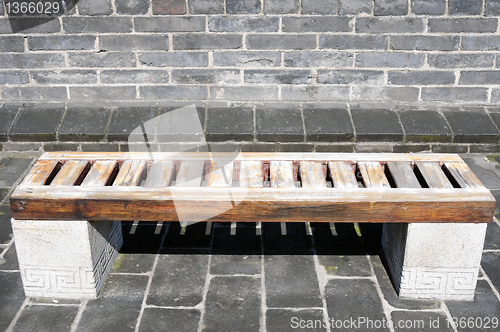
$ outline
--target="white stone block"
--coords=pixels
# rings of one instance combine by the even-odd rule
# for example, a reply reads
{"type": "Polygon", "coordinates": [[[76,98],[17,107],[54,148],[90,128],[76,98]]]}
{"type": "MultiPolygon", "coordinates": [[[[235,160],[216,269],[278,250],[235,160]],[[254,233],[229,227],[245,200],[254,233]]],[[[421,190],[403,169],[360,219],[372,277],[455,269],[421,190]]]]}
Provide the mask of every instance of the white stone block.
{"type": "Polygon", "coordinates": [[[382,243],[388,263],[389,273],[401,298],[430,298],[444,300],[473,301],[477,281],[486,231],[487,223],[416,223],[404,224],[388,223],[384,225],[382,243]]]}
{"type": "Polygon", "coordinates": [[[12,220],[14,237],[25,294],[29,297],[39,297],[77,299],[90,299],[97,298],[98,294],[118,255],[118,251],[123,243],[121,228],[121,223],[117,221],[98,221],[94,222],[84,221],[21,220],[12,220]]]}

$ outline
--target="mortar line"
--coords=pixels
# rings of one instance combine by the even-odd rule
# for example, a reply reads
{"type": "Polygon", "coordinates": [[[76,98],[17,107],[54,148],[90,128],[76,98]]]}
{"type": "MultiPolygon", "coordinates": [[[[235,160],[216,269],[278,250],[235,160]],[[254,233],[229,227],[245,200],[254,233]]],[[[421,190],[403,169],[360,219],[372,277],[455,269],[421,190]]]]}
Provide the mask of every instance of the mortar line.
{"type": "Polygon", "coordinates": [[[15,325],[20,317],[22,313],[29,303],[29,298],[25,298],[25,300],[24,301],[11,322],[8,327],[6,331],[7,332],[11,332],[15,331],[13,329],[15,325]]]}
{"type": "Polygon", "coordinates": [[[457,328],[453,320],[453,318],[450,311],[445,302],[444,300],[441,305],[441,307],[445,313],[447,317],[447,319],[450,323],[450,325],[452,328],[454,332],[458,332],[457,328]]]}
{"type": "Polygon", "coordinates": [[[499,301],[500,301],[500,294],[498,290],[495,287],[491,281],[491,280],[484,270],[482,266],[480,266],[480,270],[483,276],[483,277],[487,282],[492,289],[493,292],[499,301]]]}
{"type": "Polygon", "coordinates": [[[201,302],[196,306],[200,308],[200,314],[199,323],[197,331],[202,332],[205,313],[206,300],[208,293],[209,287],[212,277],[210,273],[210,267],[211,263],[213,246],[215,230],[215,226],[214,229],[211,233],[211,237],[210,242],[208,254],[208,259],[206,271],[206,275],[205,284],[203,290],[202,298],[201,302]]]}
{"type": "Polygon", "coordinates": [[[264,244],[263,233],[262,228],[259,236],[261,244],[261,308],[260,331],[263,332],[267,332],[267,309],[268,309],[266,301],[266,295],[267,297],[265,282],[265,265],[264,244]]]}
{"type": "Polygon", "coordinates": [[[79,307],[79,308],[71,326],[70,332],[75,332],[77,329],[81,320],[83,313],[86,308],[88,301],[89,300],[83,300],[79,307]]]}
{"type": "Polygon", "coordinates": [[[374,278],[374,282],[377,293],[381,302],[384,314],[385,315],[387,320],[391,324],[388,324],[388,327],[391,332],[395,332],[394,327],[394,322],[393,322],[391,317],[391,313],[394,309],[393,308],[388,302],[385,298],[382,291],[374,270],[373,263],[372,263],[370,255],[367,254],[366,257],[369,263],[371,273],[374,278]]]}

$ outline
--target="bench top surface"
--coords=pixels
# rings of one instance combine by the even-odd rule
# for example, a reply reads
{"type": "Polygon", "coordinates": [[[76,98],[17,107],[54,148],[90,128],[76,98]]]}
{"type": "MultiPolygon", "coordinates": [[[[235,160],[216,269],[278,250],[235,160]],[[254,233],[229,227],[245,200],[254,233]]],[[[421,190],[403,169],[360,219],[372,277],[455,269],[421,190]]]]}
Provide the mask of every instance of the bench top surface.
{"type": "Polygon", "coordinates": [[[14,219],[93,220],[147,220],[151,221],[174,220],[197,221],[203,220],[224,221],[318,221],[341,222],[490,222],[493,215],[496,200],[458,155],[450,154],[290,153],[159,153],[155,152],[101,153],[59,152],[61,153],[43,153],[11,196],[11,206],[14,219]],[[215,211],[209,219],[207,211],[215,211]]]}

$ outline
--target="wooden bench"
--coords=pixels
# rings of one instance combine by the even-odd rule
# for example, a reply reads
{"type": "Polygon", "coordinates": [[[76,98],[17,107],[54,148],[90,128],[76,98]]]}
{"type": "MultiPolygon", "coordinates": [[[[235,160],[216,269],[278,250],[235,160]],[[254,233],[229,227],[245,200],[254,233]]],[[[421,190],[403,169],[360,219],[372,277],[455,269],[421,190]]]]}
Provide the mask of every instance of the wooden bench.
{"type": "Polygon", "coordinates": [[[320,153],[182,153],[43,153],[11,196],[12,222],[25,294],[32,297],[96,298],[118,254],[122,241],[120,221],[178,221],[189,223],[201,221],[262,222],[364,222],[384,223],[382,244],[389,263],[389,272],[400,297],[472,300],[477,280],[487,223],[492,220],[496,200],[458,155],[430,154],[342,154],[320,153]]]}

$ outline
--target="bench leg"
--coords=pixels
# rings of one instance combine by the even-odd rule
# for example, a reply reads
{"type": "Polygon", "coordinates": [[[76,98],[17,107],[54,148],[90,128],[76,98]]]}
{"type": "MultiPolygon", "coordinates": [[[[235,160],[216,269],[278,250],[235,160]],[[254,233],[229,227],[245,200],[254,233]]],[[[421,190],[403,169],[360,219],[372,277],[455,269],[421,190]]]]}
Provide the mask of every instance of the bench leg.
{"type": "Polygon", "coordinates": [[[473,301],[477,281],[486,231],[487,223],[474,224],[468,223],[412,223],[408,224],[386,223],[383,229],[382,245],[388,262],[389,273],[398,293],[401,298],[430,298],[443,300],[473,301]]]}
{"type": "Polygon", "coordinates": [[[98,294],[118,255],[118,251],[123,243],[121,228],[121,223],[116,221],[98,221],[94,222],[80,221],[12,220],[14,237],[25,294],[29,297],[40,297],[74,299],[90,299],[97,298],[98,294]]]}

